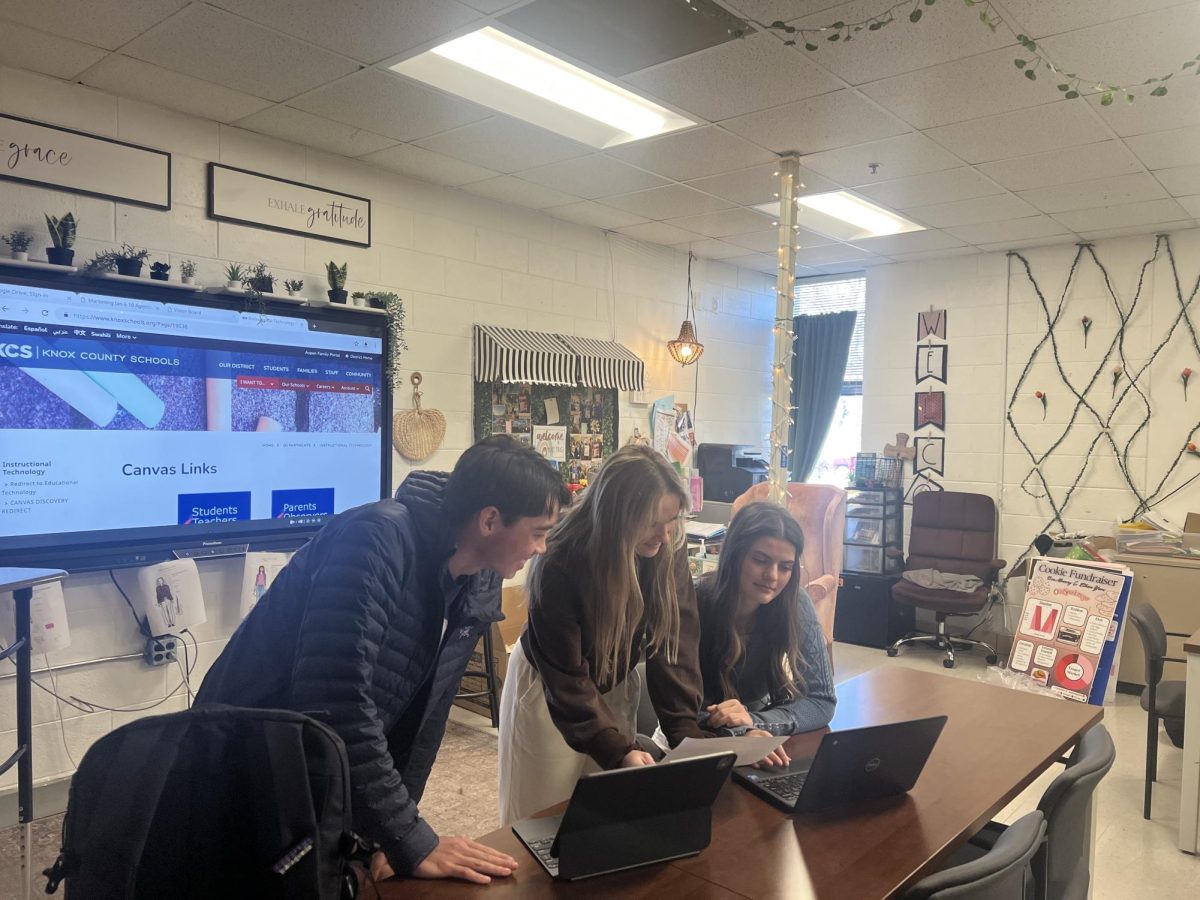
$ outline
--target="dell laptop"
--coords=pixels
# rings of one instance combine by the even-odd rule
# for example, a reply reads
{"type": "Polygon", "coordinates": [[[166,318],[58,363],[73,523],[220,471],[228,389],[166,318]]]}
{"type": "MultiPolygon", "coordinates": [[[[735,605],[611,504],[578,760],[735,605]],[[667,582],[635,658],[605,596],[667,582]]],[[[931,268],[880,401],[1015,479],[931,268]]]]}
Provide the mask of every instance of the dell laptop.
{"type": "Polygon", "coordinates": [[[711,806],[733,767],[737,754],[729,752],[643,766],[601,772],[579,778],[566,810],[562,815],[527,819],[512,825],[512,830],[554,879],[574,880],[699,854],[711,840],[711,806]]]}
{"type": "Polygon", "coordinates": [[[734,769],[733,778],[784,811],[804,813],[851,805],[859,802],[900,796],[910,791],[919,777],[947,720],[946,715],[915,720],[826,733],[814,757],[795,760],[786,768],[760,769],[748,766],[734,769]]]}

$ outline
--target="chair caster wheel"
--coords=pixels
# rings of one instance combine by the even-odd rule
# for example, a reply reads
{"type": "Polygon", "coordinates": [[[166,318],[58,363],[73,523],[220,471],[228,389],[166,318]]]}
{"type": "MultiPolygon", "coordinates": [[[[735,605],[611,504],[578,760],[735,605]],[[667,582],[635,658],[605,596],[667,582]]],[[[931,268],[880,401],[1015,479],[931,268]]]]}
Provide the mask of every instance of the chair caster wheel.
{"type": "Polygon", "coordinates": [[[888,647],[886,651],[888,657],[896,657],[898,653],[897,649],[893,647],[888,647]]]}
{"type": "Polygon", "coordinates": [[[955,661],[950,659],[943,659],[943,667],[950,669],[955,667],[955,661]]]}
{"type": "Polygon", "coordinates": [[[986,658],[987,664],[992,665],[996,665],[998,661],[998,658],[996,654],[989,654],[986,658]]]}

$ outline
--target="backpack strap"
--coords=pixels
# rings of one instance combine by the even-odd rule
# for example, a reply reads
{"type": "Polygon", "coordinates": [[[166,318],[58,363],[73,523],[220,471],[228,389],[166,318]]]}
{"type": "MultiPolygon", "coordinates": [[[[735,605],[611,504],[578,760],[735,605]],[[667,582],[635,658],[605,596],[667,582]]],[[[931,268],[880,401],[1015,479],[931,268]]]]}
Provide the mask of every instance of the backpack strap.
{"type": "Polygon", "coordinates": [[[95,825],[88,830],[95,838],[95,844],[80,862],[79,871],[72,874],[88,885],[92,896],[123,898],[134,896],[138,867],[165,785],[190,726],[190,719],[166,716],[136,723],[119,735],[120,743],[112,763],[112,772],[127,773],[121,778],[108,778],[96,804],[95,825]]]}
{"type": "Polygon", "coordinates": [[[262,835],[269,843],[262,848],[267,863],[279,876],[298,865],[311,866],[314,872],[318,869],[317,862],[321,849],[315,843],[320,837],[312,796],[303,737],[304,722],[269,720],[263,721],[251,740],[249,759],[256,773],[254,780],[254,804],[263,820],[262,835]]]}

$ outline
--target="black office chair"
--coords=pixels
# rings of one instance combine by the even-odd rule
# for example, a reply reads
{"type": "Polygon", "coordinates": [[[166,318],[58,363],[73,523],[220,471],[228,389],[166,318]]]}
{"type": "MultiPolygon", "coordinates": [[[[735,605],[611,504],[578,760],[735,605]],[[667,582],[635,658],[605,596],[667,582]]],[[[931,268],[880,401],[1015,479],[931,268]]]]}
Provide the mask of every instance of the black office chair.
{"type": "MultiPolygon", "coordinates": [[[[1035,884],[1037,900],[1082,900],[1087,897],[1090,873],[1091,807],[1096,786],[1114,765],[1116,752],[1112,737],[1104,726],[1097,724],[1085,733],[1068,759],[1065,770],[1054,779],[1043,794],[1038,809],[1046,820],[1046,840],[1035,856],[1031,868],[1035,884]]],[[[972,838],[965,852],[968,856],[988,851],[1010,827],[991,821],[972,838]]]]}
{"type": "Polygon", "coordinates": [[[1158,723],[1161,719],[1168,736],[1176,747],[1183,747],[1185,695],[1185,682],[1180,680],[1162,681],[1166,662],[1186,663],[1184,659],[1166,656],[1168,636],[1188,637],[1185,633],[1168,632],[1155,608],[1147,603],[1140,603],[1133,606],[1129,616],[1137,630],[1144,650],[1146,687],[1141,696],[1140,705],[1147,713],[1147,740],[1144,797],[1144,819],[1151,819],[1152,789],[1157,777],[1158,723]]]}
{"type": "Polygon", "coordinates": [[[1042,844],[1047,828],[1041,811],[1033,811],[1015,822],[1002,833],[988,851],[977,858],[926,877],[905,892],[905,900],[1034,900],[1033,885],[1030,873],[1030,863],[1042,844]]]}

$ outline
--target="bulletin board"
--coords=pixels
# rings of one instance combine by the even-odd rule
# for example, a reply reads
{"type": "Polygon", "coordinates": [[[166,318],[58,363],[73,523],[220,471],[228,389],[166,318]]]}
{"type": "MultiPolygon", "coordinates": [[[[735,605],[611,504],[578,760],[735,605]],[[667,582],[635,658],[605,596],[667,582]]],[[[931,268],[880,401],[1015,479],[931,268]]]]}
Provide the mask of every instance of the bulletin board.
{"type": "Polygon", "coordinates": [[[476,441],[496,433],[507,433],[533,447],[533,431],[537,426],[562,425],[567,427],[566,458],[560,467],[565,483],[573,483],[585,478],[617,449],[618,422],[618,391],[614,388],[603,388],[476,381],[474,395],[474,432],[476,441]],[[548,420],[556,412],[556,421],[548,420]]]}

